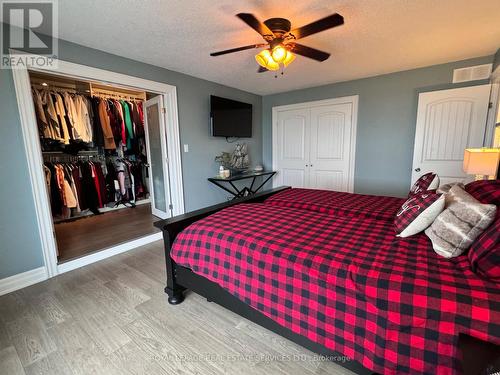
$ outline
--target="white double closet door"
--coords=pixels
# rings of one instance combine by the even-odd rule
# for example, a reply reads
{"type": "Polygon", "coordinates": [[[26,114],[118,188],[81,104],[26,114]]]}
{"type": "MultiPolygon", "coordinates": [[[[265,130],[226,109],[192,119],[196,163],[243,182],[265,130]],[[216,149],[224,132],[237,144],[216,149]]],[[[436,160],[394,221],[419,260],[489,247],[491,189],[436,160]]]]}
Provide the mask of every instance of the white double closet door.
{"type": "Polygon", "coordinates": [[[291,106],[277,107],[273,108],[273,168],[278,172],[274,180],[274,186],[286,186],[353,192],[354,157],[357,103],[357,97],[350,97],[312,103],[307,103],[291,106]]]}

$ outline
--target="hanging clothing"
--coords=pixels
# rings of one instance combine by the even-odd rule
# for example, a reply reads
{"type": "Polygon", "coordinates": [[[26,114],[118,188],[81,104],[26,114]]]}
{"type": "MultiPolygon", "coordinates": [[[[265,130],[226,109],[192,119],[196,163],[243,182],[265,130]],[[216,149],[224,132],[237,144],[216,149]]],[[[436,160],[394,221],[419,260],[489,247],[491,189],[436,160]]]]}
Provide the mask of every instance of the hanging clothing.
{"type": "Polygon", "coordinates": [[[81,181],[82,177],[79,165],[75,164],[72,169],[72,174],[75,187],[75,188],[80,210],[84,210],[88,208],[88,206],[85,201],[84,198],[82,191],[82,186],[81,181]]]}
{"type": "Polygon", "coordinates": [[[93,125],[94,119],[92,113],[92,106],[87,96],[73,93],[55,91],[47,89],[40,90],[36,89],[32,89],[32,91],[40,137],[41,139],[42,151],[54,151],[63,150],[66,152],[76,154],[79,150],[86,149],[93,144],[93,125]]]}
{"type": "Polygon", "coordinates": [[[93,139],[92,134],[92,123],[91,118],[89,113],[88,104],[87,98],[81,95],[72,96],[65,92],[65,102],[69,112],[68,116],[73,124],[74,139],[78,139],[86,143],[91,143],[93,139]]]}
{"type": "Polygon", "coordinates": [[[113,133],[111,128],[110,123],[107,104],[105,100],[100,100],[98,108],[100,121],[104,138],[104,149],[116,149],[116,145],[114,141],[113,133]]]}
{"type": "Polygon", "coordinates": [[[69,132],[68,127],[66,121],[66,113],[64,109],[64,106],[62,98],[58,93],[52,93],[51,96],[54,102],[54,106],[56,111],[58,122],[59,124],[61,137],[64,144],[69,144],[69,132]]]}
{"type": "Polygon", "coordinates": [[[98,209],[99,203],[98,195],[92,173],[92,167],[90,163],[86,162],[83,162],[80,167],[82,178],[81,176],[82,195],[88,209],[94,213],[98,214],[99,213],[98,209]]]}
{"type": "Polygon", "coordinates": [[[113,134],[114,138],[115,144],[119,147],[122,141],[122,125],[123,121],[122,116],[120,111],[118,111],[117,106],[113,100],[108,100],[107,102],[109,110],[108,113],[113,134]]]}
{"type": "Polygon", "coordinates": [[[41,95],[38,91],[33,89],[32,92],[37,120],[37,123],[39,127],[40,134],[45,137],[49,137],[52,136],[50,125],[45,113],[44,102],[41,95]]]}
{"type": "Polygon", "coordinates": [[[75,105],[72,96],[67,92],[66,92],[62,94],[64,103],[65,104],[66,114],[68,119],[72,126],[72,134],[69,136],[73,139],[78,139],[79,137],[76,121],[76,116],[75,111],[76,113],[75,105]]]}
{"type": "Polygon", "coordinates": [[[102,128],[100,121],[99,110],[99,104],[100,100],[94,97],[90,99],[91,104],[92,114],[92,128],[93,142],[95,147],[99,147],[104,148],[104,138],[102,128]]]}
{"type": "Polygon", "coordinates": [[[39,122],[40,120],[44,126],[45,124],[42,134],[45,138],[56,140],[62,140],[59,125],[57,114],[52,97],[48,91],[44,91],[40,92],[36,90],[33,91],[36,93],[34,100],[40,102],[35,106],[42,109],[43,117],[41,113],[38,115],[45,119],[42,120],[39,116],[39,122]]]}
{"type": "Polygon", "coordinates": [[[132,141],[134,137],[133,125],[130,112],[129,104],[123,100],[120,101],[123,110],[126,129],[126,145],[127,149],[131,149],[132,147],[132,141]]]}
{"type": "Polygon", "coordinates": [[[119,120],[119,132],[121,136],[121,141],[124,146],[126,145],[126,128],[124,114],[123,109],[120,102],[116,100],[112,100],[115,109],[117,113],[117,117],[119,120]]]}

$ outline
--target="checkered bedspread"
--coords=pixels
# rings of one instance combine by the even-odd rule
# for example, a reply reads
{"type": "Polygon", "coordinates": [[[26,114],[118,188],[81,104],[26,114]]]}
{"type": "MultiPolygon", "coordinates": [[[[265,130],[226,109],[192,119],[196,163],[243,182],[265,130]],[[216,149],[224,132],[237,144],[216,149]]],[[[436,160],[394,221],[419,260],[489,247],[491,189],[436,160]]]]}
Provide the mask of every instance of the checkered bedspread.
{"type": "Polygon", "coordinates": [[[336,216],[365,217],[386,220],[393,220],[396,213],[405,201],[404,199],[394,197],[366,195],[343,192],[310,189],[292,188],[274,195],[267,199],[265,203],[283,207],[290,207],[304,209],[336,216]]]}
{"type": "Polygon", "coordinates": [[[460,373],[459,356],[457,346],[458,334],[462,332],[500,345],[500,290],[497,285],[484,281],[472,273],[466,255],[449,260],[435,254],[427,237],[423,235],[401,238],[395,237],[392,222],[356,217],[335,217],[305,210],[262,204],[241,204],[222,210],[191,225],[178,235],[170,255],[176,262],[218,284],[238,298],[282,325],[322,345],[352,358],[371,370],[384,374],[445,374],[460,373]]]}

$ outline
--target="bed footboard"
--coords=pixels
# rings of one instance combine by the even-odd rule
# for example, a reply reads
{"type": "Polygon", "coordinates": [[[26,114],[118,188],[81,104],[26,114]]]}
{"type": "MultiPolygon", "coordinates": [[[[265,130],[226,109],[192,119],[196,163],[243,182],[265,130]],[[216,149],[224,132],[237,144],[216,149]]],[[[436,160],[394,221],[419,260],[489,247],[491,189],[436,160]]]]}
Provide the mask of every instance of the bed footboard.
{"type": "Polygon", "coordinates": [[[166,262],[167,284],[164,291],[168,294],[168,302],[173,305],[181,303],[184,298],[183,293],[186,287],[177,282],[177,270],[175,262],[170,256],[171,247],[177,235],[189,225],[201,219],[225,208],[242,203],[257,203],[262,202],[269,197],[275,194],[290,188],[291,187],[279,187],[273,189],[264,191],[254,195],[211,206],[171,218],[159,221],[154,223],[157,228],[161,229],[163,234],[165,257],[166,262]]]}

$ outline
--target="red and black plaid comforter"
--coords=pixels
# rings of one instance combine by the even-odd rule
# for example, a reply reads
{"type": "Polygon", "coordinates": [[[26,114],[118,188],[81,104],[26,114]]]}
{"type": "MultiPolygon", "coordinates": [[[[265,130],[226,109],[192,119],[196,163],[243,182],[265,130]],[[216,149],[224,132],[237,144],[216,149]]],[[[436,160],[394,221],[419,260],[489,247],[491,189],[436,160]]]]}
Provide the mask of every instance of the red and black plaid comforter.
{"type": "Polygon", "coordinates": [[[424,234],[402,239],[394,236],[394,228],[385,221],[362,218],[338,218],[305,210],[272,206],[265,204],[241,204],[223,210],[191,225],[178,235],[170,255],[176,262],[220,285],[238,298],[282,325],[326,347],[346,355],[372,370],[385,374],[448,374],[460,372],[459,357],[457,350],[458,333],[463,332],[478,338],[500,344],[500,292],[497,286],[481,279],[472,273],[466,255],[450,260],[440,257],[432,251],[430,242],[424,234]]]}
{"type": "Polygon", "coordinates": [[[277,206],[298,208],[338,216],[362,217],[386,220],[393,220],[396,213],[405,201],[404,199],[393,197],[356,194],[344,192],[311,189],[293,188],[284,191],[274,195],[267,199],[266,203],[277,206]]]}

